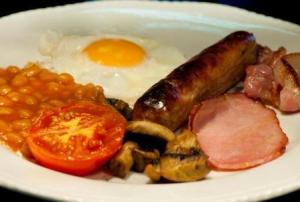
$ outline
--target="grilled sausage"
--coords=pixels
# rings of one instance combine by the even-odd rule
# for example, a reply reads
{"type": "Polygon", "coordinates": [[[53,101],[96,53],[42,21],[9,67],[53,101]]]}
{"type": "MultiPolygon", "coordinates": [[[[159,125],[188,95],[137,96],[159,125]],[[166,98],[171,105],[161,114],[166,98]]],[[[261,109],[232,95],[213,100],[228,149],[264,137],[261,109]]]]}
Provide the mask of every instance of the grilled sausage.
{"type": "Polygon", "coordinates": [[[222,40],[202,51],[202,52],[174,70],[165,78],[154,85],[140,97],[134,105],[133,114],[133,120],[148,120],[159,123],[173,130],[177,129],[180,126],[187,120],[188,115],[194,104],[211,97],[222,94],[235,85],[243,77],[245,70],[245,66],[256,63],[257,51],[257,47],[254,35],[244,31],[239,31],[231,34],[222,40]]]}

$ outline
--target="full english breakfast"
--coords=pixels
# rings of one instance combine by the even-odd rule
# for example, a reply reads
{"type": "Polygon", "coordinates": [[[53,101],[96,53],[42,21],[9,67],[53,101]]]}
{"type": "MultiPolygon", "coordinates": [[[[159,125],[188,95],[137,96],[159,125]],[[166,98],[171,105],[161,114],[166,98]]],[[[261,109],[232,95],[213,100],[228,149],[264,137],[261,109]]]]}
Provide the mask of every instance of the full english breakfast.
{"type": "Polygon", "coordinates": [[[288,143],[288,136],[282,129],[273,107],[285,113],[294,113],[300,110],[300,82],[299,75],[300,53],[288,53],[284,47],[274,51],[257,43],[254,34],[244,31],[233,32],[188,60],[184,56],[177,48],[161,44],[156,41],[139,37],[114,35],[92,36],[65,35],[57,32],[48,32],[41,37],[40,52],[48,59],[34,63],[29,63],[23,68],[12,66],[0,69],[0,139],[3,144],[30,160],[48,168],[75,175],[84,176],[105,168],[115,176],[123,178],[129,175],[131,171],[144,173],[154,182],[184,182],[204,179],[210,171],[232,171],[248,169],[268,162],[277,158],[283,154],[288,143]]]}

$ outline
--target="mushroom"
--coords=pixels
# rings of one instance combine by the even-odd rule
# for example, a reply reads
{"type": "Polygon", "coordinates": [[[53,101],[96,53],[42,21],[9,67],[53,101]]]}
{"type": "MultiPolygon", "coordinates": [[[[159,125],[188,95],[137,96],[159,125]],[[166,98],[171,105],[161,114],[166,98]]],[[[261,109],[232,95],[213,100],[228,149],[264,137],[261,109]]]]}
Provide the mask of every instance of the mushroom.
{"type": "Polygon", "coordinates": [[[175,139],[171,141],[167,144],[165,153],[161,157],[158,164],[147,165],[144,172],[151,180],[156,181],[160,180],[159,175],[165,179],[175,182],[181,182],[194,181],[199,180],[203,178],[208,174],[210,170],[207,166],[207,158],[202,152],[198,146],[197,140],[195,134],[188,130],[183,130],[175,139]]]}
{"type": "Polygon", "coordinates": [[[134,165],[135,170],[138,172],[143,172],[146,166],[146,165],[150,164],[159,160],[160,156],[160,154],[158,150],[154,149],[154,151],[145,151],[135,148],[132,153],[133,153],[134,165]]]}
{"type": "Polygon", "coordinates": [[[207,159],[203,154],[199,152],[184,155],[180,154],[166,154],[160,158],[160,168],[161,176],[170,181],[179,182],[183,182],[194,181],[199,180],[203,178],[208,174],[210,170],[207,167],[206,163],[207,159]]]}
{"type": "Polygon", "coordinates": [[[129,104],[121,100],[113,98],[106,98],[107,103],[111,105],[113,107],[120,113],[128,120],[131,120],[132,110],[133,109],[128,105],[129,104]]]}
{"type": "Polygon", "coordinates": [[[127,125],[127,131],[124,142],[125,142],[118,154],[110,161],[110,168],[112,172],[115,176],[121,177],[125,177],[133,166],[135,170],[139,172],[143,172],[145,167],[149,164],[159,161],[160,156],[160,152],[166,151],[165,150],[167,143],[174,139],[175,136],[173,132],[167,128],[159,124],[154,123],[149,121],[130,121],[127,125]]]}
{"type": "Polygon", "coordinates": [[[160,166],[158,163],[152,163],[154,164],[149,164],[145,167],[144,171],[144,175],[145,173],[151,180],[155,182],[160,180],[161,179],[160,166]]]}
{"type": "Polygon", "coordinates": [[[159,124],[143,120],[145,121],[132,121],[128,122],[127,127],[127,131],[125,139],[136,142],[140,145],[139,146],[145,150],[149,150],[158,149],[162,153],[165,149],[167,143],[174,139],[175,136],[173,132],[169,129],[159,124]]]}
{"type": "Polygon", "coordinates": [[[110,161],[109,165],[111,172],[112,170],[113,175],[123,178],[130,172],[130,170],[134,163],[134,161],[132,153],[133,150],[139,147],[135,142],[127,141],[122,147],[121,149],[115,157],[110,161]]]}
{"type": "Polygon", "coordinates": [[[170,141],[174,139],[174,134],[171,130],[164,126],[150,121],[142,120],[144,121],[134,121],[128,122],[127,127],[127,131],[134,133],[141,134],[149,135],[155,137],[161,138],[167,141],[170,141]]]}

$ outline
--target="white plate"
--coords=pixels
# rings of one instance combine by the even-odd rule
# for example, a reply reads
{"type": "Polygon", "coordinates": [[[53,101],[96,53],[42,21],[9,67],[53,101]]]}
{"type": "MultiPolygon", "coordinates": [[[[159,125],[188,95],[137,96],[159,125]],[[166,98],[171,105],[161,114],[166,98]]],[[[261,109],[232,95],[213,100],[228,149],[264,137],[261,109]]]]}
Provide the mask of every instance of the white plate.
{"type": "MultiPolygon", "coordinates": [[[[0,19],[0,67],[12,64],[23,65],[29,61],[35,61],[41,59],[37,50],[37,46],[40,35],[47,30],[57,30],[67,34],[94,34],[99,32],[136,35],[154,39],[177,47],[189,57],[233,31],[238,30],[247,30],[255,33],[258,42],[273,48],[284,46],[290,51],[300,51],[300,27],[293,24],[248,12],[235,8],[213,4],[203,3],[138,2],[92,2],[52,8],[29,11],[8,16],[0,19]]],[[[125,180],[114,179],[109,182],[97,179],[97,175],[86,178],[75,177],[43,168],[21,158],[0,146],[0,182],[1,186],[41,196],[59,200],[82,201],[92,202],[97,201],[109,202],[130,201],[141,201],[145,202],[162,201],[246,201],[261,200],[280,195],[300,188],[300,134],[300,114],[285,116],[279,115],[280,122],[290,141],[285,154],[281,157],[267,164],[246,171],[227,173],[211,173],[208,179],[199,182],[170,184],[146,184],[147,178],[141,175],[134,174],[125,180]]]]}

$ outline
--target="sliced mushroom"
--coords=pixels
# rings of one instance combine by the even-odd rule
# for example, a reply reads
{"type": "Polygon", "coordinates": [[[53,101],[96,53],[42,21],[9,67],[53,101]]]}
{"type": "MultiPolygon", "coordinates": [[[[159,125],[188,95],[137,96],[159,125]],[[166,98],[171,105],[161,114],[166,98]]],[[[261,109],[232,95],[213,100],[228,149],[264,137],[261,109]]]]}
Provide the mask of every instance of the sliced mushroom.
{"type": "Polygon", "coordinates": [[[207,167],[206,162],[207,162],[207,158],[200,152],[199,153],[195,153],[190,155],[170,154],[166,154],[160,158],[160,166],[161,176],[168,180],[176,182],[183,182],[194,181],[199,180],[205,177],[209,172],[210,171],[207,167]]]}
{"type": "Polygon", "coordinates": [[[179,134],[178,134],[174,140],[169,142],[166,146],[166,153],[175,153],[184,154],[188,153],[194,148],[198,149],[198,142],[196,138],[196,135],[189,130],[185,129],[179,134]]]}
{"type": "Polygon", "coordinates": [[[175,139],[167,144],[165,153],[161,157],[158,165],[153,164],[152,167],[148,165],[145,170],[144,173],[149,176],[149,178],[155,181],[161,179],[157,176],[159,171],[161,177],[170,181],[177,182],[181,182],[194,181],[199,180],[203,178],[208,174],[210,170],[207,166],[207,157],[203,154],[198,145],[195,134],[188,130],[183,130],[175,139]],[[159,166],[159,169],[156,167],[159,166]]]}
{"type": "Polygon", "coordinates": [[[147,121],[132,121],[128,122],[126,135],[125,138],[125,143],[122,147],[120,151],[110,162],[110,168],[115,176],[121,177],[125,177],[133,166],[135,170],[139,172],[143,172],[146,166],[151,163],[159,161],[160,156],[160,152],[165,151],[166,146],[169,141],[173,140],[175,136],[174,133],[167,128],[161,125],[147,121]]]}
{"type": "Polygon", "coordinates": [[[132,112],[132,108],[127,104],[129,103],[127,103],[122,100],[117,99],[113,98],[106,98],[107,103],[111,105],[112,106],[124,116],[127,120],[131,120],[132,112]]]}
{"type": "Polygon", "coordinates": [[[130,170],[134,163],[134,160],[132,152],[135,149],[139,147],[135,142],[127,141],[122,147],[118,154],[111,160],[109,165],[111,172],[112,170],[113,175],[123,178],[128,174],[130,170]]]}
{"type": "Polygon", "coordinates": [[[143,134],[152,136],[157,137],[163,139],[168,142],[174,139],[174,134],[171,130],[166,127],[156,123],[143,120],[145,121],[132,121],[127,124],[127,131],[138,134],[143,134]]]}
{"type": "Polygon", "coordinates": [[[153,163],[155,164],[149,164],[145,167],[144,172],[151,180],[155,182],[160,180],[161,179],[160,166],[161,165],[157,164],[153,163]]]}
{"type": "Polygon", "coordinates": [[[173,132],[167,128],[159,124],[148,121],[130,121],[132,122],[128,122],[127,128],[127,132],[125,138],[126,139],[132,141],[137,142],[139,146],[145,150],[149,150],[150,151],[154,149],[158,149],[160,152],[164,152],[165,150],[166,145],[169,141],[173,140],[175,136],[173,132]]]}
{"type": "Polygon", "coordinates": [[[147,165],[159,160],[160,156],[160,155],[159,151],[155,149],[154,151],[145,151],[135,148],[132,153],[133,153],[134,163],[134,167],[137,172],[143,172],[146,166],[147,165]]]}

